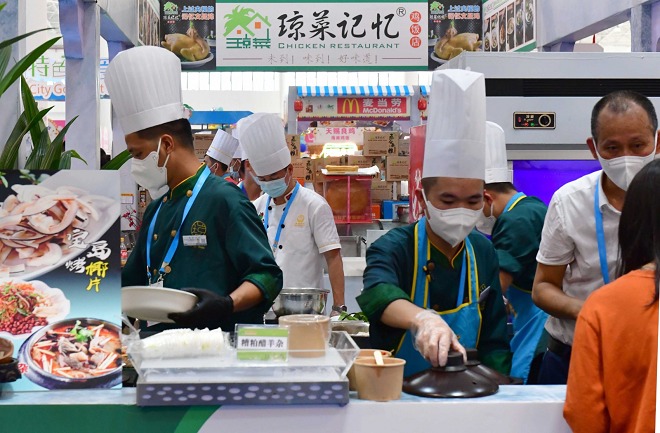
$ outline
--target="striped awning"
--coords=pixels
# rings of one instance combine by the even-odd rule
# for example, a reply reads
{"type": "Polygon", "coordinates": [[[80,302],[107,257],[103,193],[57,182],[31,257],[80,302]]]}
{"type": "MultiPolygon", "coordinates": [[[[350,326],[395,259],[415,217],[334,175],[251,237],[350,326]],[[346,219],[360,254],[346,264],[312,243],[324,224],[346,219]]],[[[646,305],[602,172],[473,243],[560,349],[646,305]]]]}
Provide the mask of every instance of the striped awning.
{"type": "Polygon", "coordinates": [[[298,86],[298,95],[302,97],[309,96],[342,96],[346,95],[357,96],[410,96],[414,95],[413,86],[298,86]]]}
{"type": "Polygon", "coordinates": [[[427,86],[424,85],[420,86],[420,94],[423,96],[428,96],[430,91],[430,86],[427,86]]]}

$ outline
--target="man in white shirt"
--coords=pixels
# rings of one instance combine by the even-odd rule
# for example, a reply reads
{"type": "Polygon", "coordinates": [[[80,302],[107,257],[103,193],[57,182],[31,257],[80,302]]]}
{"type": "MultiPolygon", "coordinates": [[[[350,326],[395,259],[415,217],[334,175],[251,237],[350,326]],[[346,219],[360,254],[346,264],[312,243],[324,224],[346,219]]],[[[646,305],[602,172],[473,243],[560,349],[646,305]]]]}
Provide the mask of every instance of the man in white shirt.
{"type": "Polygon", "coordinates": [[[300,288],[305,287],[322,288],[323,258],[326,259],[333,298],[332,315],[346,311],[344,296],[344,280],[343,263],[340,252],[340,242],[331,208],[322,196],[311,190],[301,186],[293,176],[290,153],[286,143],[282,121],[274,114],[258,113],[250,116],[238,127],[241,145],[259,182],[264,194],[253,202],[264,223],[276,261],[284,273],[284,288],[300,288]]]}
{"type": "Polygon", "coordinates": [[[563,186],[554,194],[547,212],[537,259],[538,265],[532,292],[534,302],[551,316],[546,325],[550,338],[539,376],[539,384],[566,384],[575,322],[585,300],[590,293],[614,279],[617,267],[618,223],[627,188],[635,174],[646,164],[653,160],[659,149],[657,136],[658,120],[652,103],[644,96],[632,91],[616,91],[602,98],[593,108],[591,122],[591,137],[586,141],[593,156],[599,160],[603,170],[585,176],[563,186]]]}

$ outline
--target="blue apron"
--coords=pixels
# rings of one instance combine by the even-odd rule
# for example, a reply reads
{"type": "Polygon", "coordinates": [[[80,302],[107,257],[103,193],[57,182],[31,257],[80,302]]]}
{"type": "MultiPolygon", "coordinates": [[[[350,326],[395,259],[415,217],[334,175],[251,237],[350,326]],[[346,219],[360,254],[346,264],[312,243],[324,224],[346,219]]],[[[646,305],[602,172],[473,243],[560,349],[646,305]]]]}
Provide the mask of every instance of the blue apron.
{"type": "MultiPolygon", "coordinates": [[[[507,292],[507,298],[514,311],[513,328],[514,326],[514,336],[510,343],[512,353],[513,352],[511,376],[523,379],[526,384],[530,368],[548,316],[545,312],[536,306],[532,300],[531,293],[512,285],[507,292]]],[[[519,192],[510,199],[503,210],[503,214],[513,209],[520,201],[526,197],[525,193],[519,192]]]]}
{"type": "MultiPolygon", "coordinates": [[[[461,344],[467,348],[473,348],[477,346],[479,338],[481,323],[481,314],[478,303],[478,272],[475,254],[470,241],[466,237],[464,245],[464,250],[461,269],[461,277],[456,306],[454,309],[438,312],[456,334],[461,344]],[[469,280],[469,295],[467,303],[463,303],[465,290],[466,272],[469,280]]],[[[415,247],[413,285],[410,297],[414,304],[424,309],[428,309],[430,276],[426,272],[426,265],[430,259],[430,245],[426,233],[426,218],[422,217],[417,223],[415,229],[415,247]],[[421,256],[426,260],[420,260],[421,256]]],[[[414,348],[414,338],[410,331],[406,331],[399,344],[396,356],[406,360],[404,371],[404,376],[409,376],[423,370],[430,368],[431,364],[414,348]]]]}

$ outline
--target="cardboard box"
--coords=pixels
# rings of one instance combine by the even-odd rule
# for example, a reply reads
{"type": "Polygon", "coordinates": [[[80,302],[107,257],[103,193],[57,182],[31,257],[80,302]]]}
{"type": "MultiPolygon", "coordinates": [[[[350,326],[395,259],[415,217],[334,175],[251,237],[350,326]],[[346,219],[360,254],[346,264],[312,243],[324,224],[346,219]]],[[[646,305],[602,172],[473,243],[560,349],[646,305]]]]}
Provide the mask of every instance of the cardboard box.
{"type": "Polygon", "coordinates": [[[393,131],[387,132],[369,131],[365,131],[364,136],[363,155],[368,156],[386,156],[390,155],[394,156],[398,154],[398,145],[399,133],[393,131]]]}
{"type": "Polygon", "coordinates": [[[193,141],[195,154],[198,159],[203,160],[212,142],[215,134],[206,132],[204,133],[195,133],[193,141]]]}
{"type": "Polygon", "coordinates": [[[408,180],[409,176],[410,157],[406,156],[387,156],[386,177],[386,181],[395,181],[408,180]]]}
{"type": "Polygon", "coordinates": [[[286,137],[286,141],[292,158],[295,157],[299,157],[300,155],[300,135],[291,134],[287,134],[286,137]]]}
{"type": "Polygon", "coordinates": [[[314,171],[313,160],[308,158],[292,158],[293,174],[294,177],[303,181],[304,182],[314,182],[314,171]]]}
{"type": "Polygon", "coordinates": [[[398,156],[409,156],[410,154],[410,137],[409,135],[405,135],[401,134],[399,138],[398,145],[398,156]]]}
{"type": "Polygon", "coordinates": [[[372,202],[378,203],[384,200],[393,200],[393,193],[392,182],[383,181],[379,180],[372,180],[371,188],[371,192],[372,202]]]}
{"type": "Polygon", "coordinates": [[[314,182],[323,182],[325,178],[321,170],[327,166],[325,165],[346,165],[346,161],[345,157],[328,157],[322,158],[313,159],[314,182]]]}
{"type": "Polygon", "coordinates": [[[369,168],[373,166],[377,166],[381,171],[381,172],[385,171],[386,166],[385,162],[385,158],[378,156],[346,156],[346,165],[353,166],[357,166],[360,168],[369,168]]]}

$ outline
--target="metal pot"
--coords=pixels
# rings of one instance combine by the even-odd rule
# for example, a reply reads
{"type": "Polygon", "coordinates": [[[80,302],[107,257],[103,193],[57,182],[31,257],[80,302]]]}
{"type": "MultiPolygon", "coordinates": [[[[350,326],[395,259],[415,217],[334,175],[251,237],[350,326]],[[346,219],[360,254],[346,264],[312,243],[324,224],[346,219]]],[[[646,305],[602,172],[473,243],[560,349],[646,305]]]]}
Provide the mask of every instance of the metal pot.
{"type": "Polygon", "coordinates": [[[282,290],[275,300],[272,308],[277,317],[295,314],[323,314],[327,300],[329,290],[317,288],[287,288],[282,290]]]}

